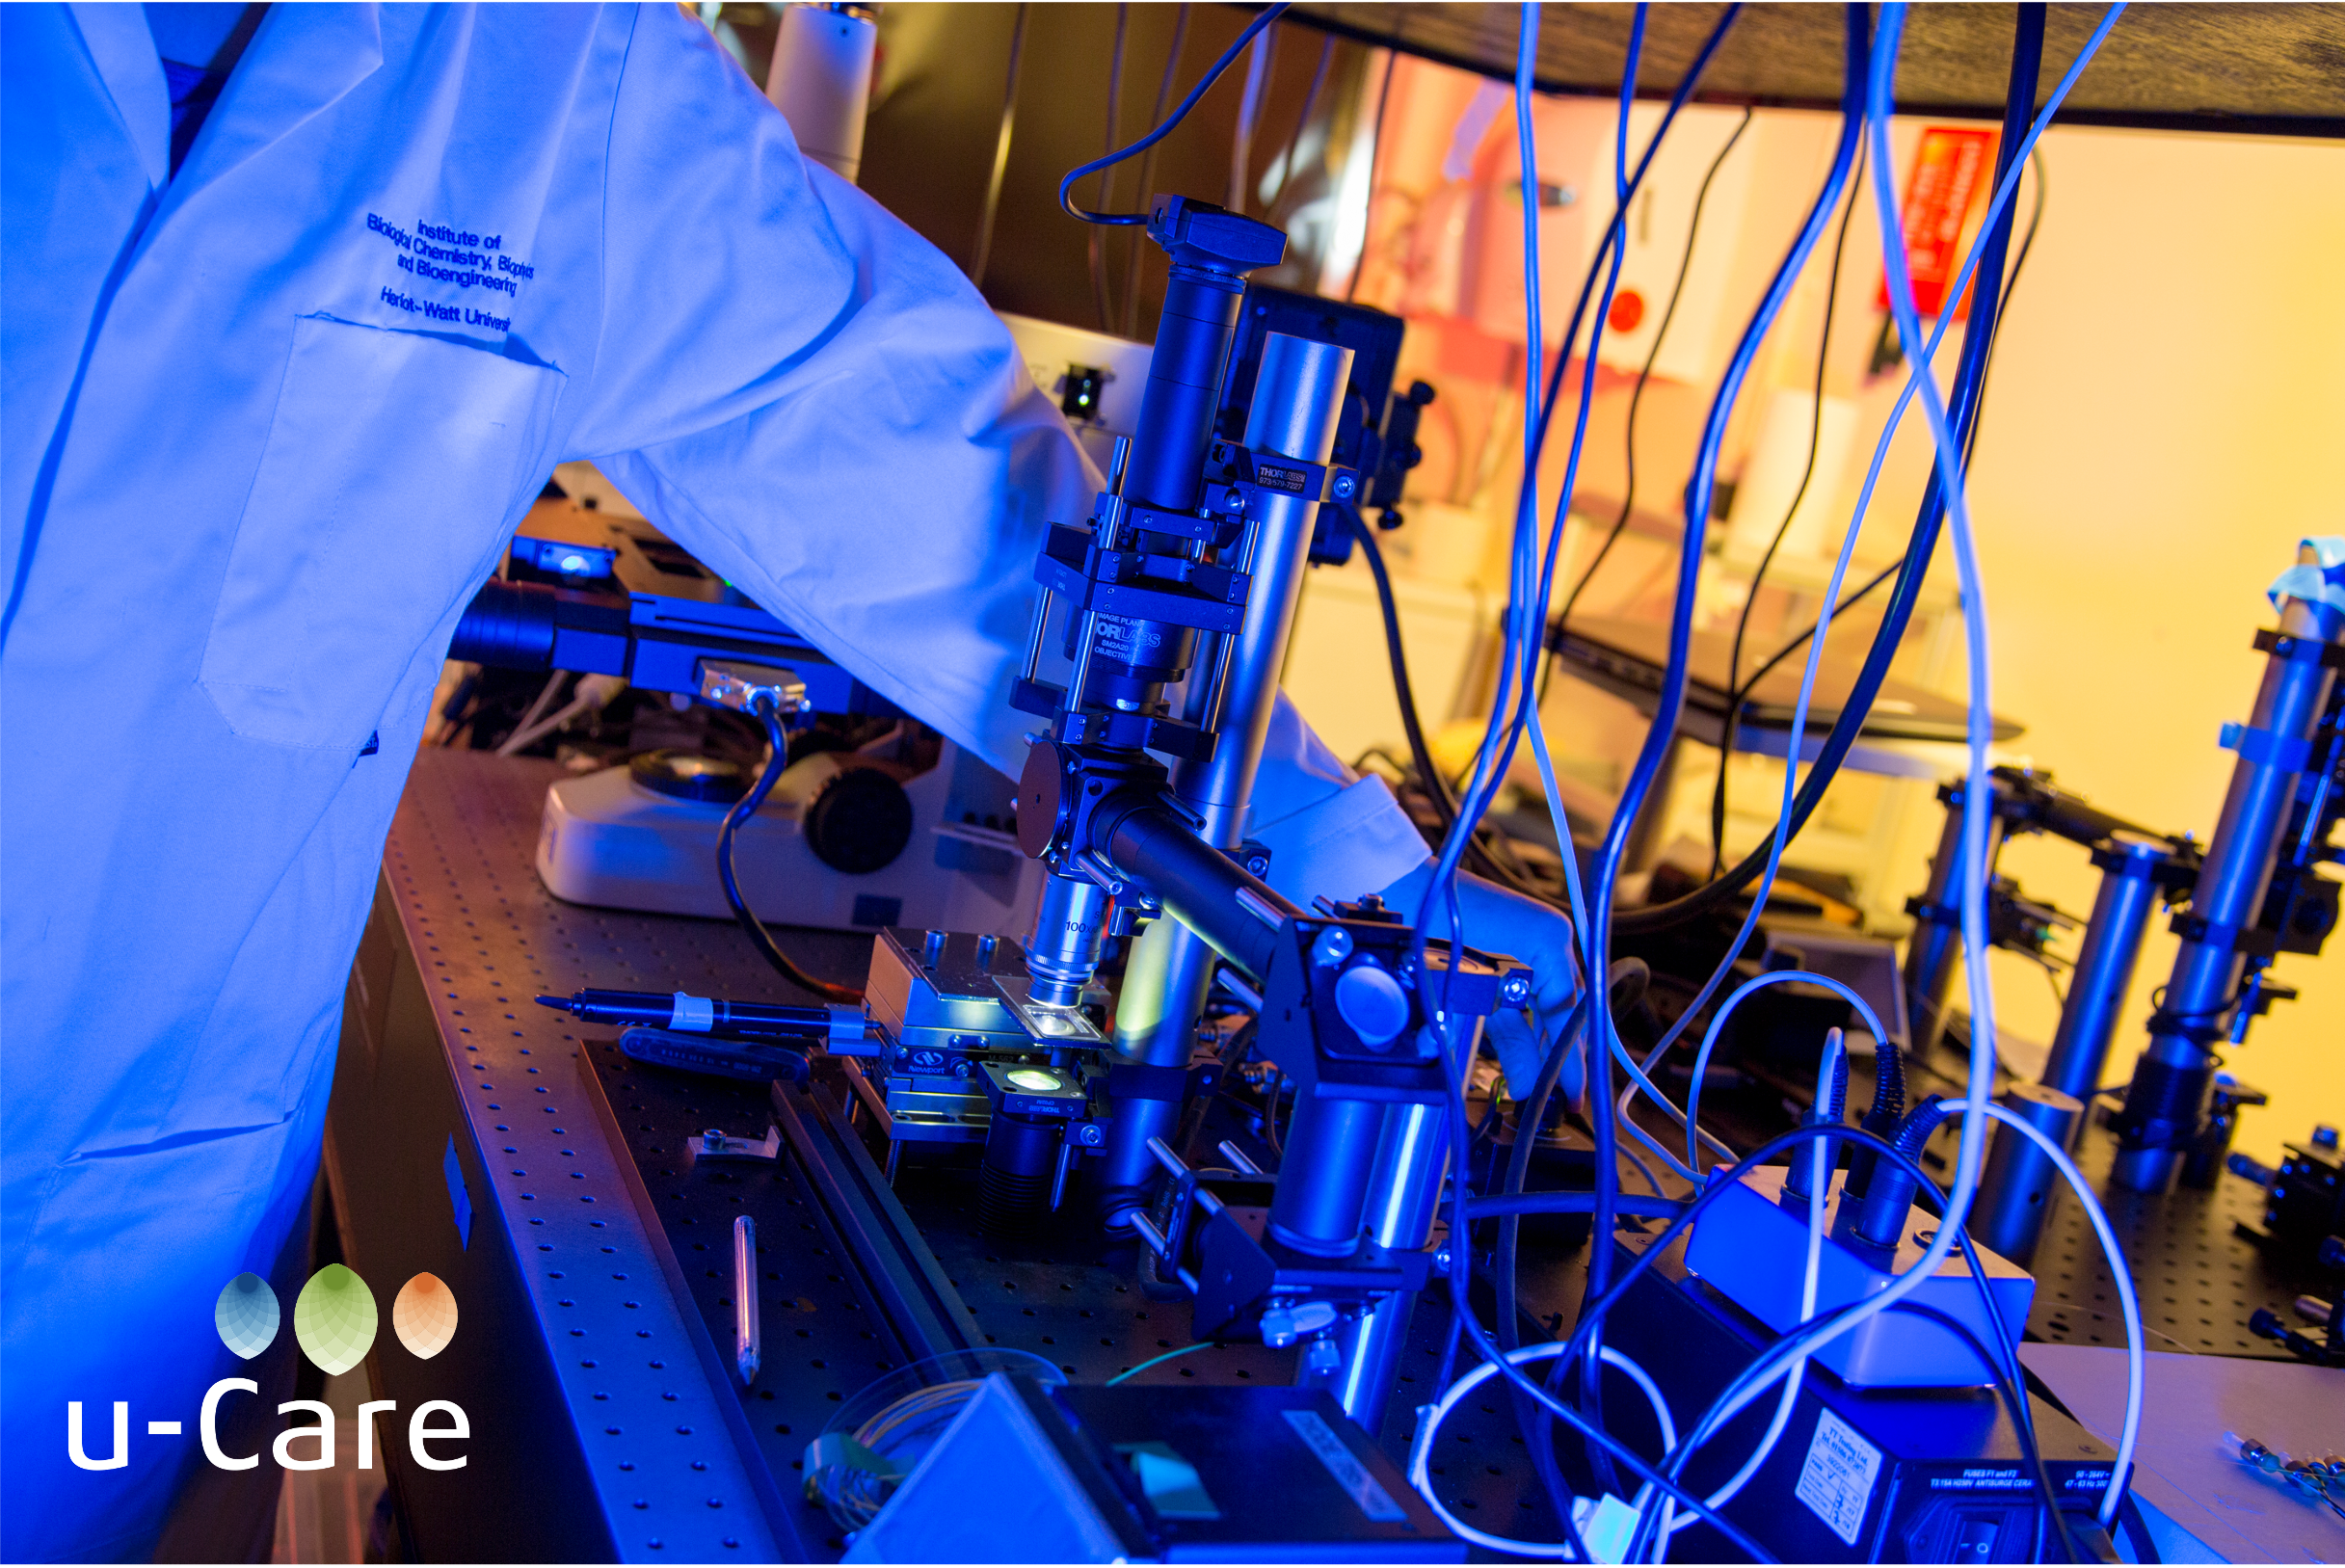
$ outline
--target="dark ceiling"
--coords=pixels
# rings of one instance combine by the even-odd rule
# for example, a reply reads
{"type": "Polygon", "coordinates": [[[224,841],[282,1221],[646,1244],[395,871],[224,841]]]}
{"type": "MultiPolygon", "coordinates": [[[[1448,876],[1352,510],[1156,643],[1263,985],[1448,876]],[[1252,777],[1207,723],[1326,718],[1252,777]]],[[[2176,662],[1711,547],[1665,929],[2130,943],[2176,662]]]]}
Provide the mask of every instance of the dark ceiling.
{"type": "MultiPolygon", "coordinates": [[[[2345,137],[2345,5],[2137,3],[2127,9],[2064,105],[2061,122],[2345,137]]],[[[1825,4],[1748,3],[1705,74],[1698,96],[1706,100],[1824,108],[1837,106],[1843,60],[1843,7],[1825,4]]],[[[1909,13],[1897,85],[1898,108],[1945,116],[2000,116],[2016,10],[2012,4],[1918,4],[1909,13]]],[[[1294,4],[1290,18],[1510,80],[1514,66],[1521,8],[1503,4],[1294,4]]],[[[1546,4],[1540,24],[1538,86],[1547,92],[1617,92],[1634,8],[1629,4],[1546,4]]],[[[1665,93],[1674,87],[1724,7],[1696,3],[1651,6],[1639,81],[1639,92],[1665,93]]],[[[2051,91],[2104,13],[2097,4],[2050,5],[2039,94],[2051,91]]]]}

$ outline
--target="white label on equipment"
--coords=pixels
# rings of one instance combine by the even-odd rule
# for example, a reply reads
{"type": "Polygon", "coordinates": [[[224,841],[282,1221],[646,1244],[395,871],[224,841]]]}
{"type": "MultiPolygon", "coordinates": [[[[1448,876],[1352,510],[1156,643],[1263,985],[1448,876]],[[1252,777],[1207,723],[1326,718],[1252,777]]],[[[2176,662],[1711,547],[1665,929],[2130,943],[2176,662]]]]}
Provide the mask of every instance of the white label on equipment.
{"type": "Polygon", "coordinates": [[[1823,1520],[1847,1545],[1855,1545],[1881,1460],[1881,1452],[1827,1409],[1822,1411],[1796,1490],[1797,1497],[1823,1520]]]}
{"type": "Polygon", "coordinates": [[[1281,1414],[1338,1483],[1372,1522],[1394,1522],[1405,1519],[1405,1512],[1321,1417],[1310,1410],[1289,1409],[1281,1414]]]}

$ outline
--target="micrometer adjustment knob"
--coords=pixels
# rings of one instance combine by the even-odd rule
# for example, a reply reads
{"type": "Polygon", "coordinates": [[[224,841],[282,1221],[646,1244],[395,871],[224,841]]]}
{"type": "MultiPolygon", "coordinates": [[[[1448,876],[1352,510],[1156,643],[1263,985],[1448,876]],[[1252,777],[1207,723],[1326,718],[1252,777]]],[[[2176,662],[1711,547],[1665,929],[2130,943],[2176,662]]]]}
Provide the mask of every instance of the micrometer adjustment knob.
{"type": "Polygon", "coordinates": [[[1350,933],[1339,925],[1329,925],[1319,933],[1312,945],[1312,958],[1314,963],[1322,968],[1340,965],[1354,951],[1354,942],[1350,933]]]}
{"type": "Polygon", "coordinates": [[[1283,1348],[1307,1336],[1323,1333],[1339,1320],[1340,1314],[1332,1303],[1319,1300],[1306,1300],[1272,1306],[1262,1312],[1260,1322],[1265,1344],[1271,1348],[1283,1348]]]}
{"type": "Polygon", "coordinates": [[[1401,1035],[1410,1023],[1413,1012],[1409,997],[1397,976],[1380,965],[1364,958],[1344,971],[1338,978],[1333,989],[1338,1013],[1364,1044],[1374,1050],[1386,1047],[1401,1035]]]}

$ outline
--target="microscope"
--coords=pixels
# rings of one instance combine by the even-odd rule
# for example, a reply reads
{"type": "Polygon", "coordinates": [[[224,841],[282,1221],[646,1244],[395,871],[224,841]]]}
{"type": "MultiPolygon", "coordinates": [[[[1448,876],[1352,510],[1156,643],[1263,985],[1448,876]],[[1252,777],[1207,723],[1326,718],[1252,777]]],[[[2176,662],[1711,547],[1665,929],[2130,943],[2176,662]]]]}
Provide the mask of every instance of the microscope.
{"type": "Polygon", "coordinates": [[[1134,434],[1115,444],[1106,486],[1085,526],[1053,525],[1034,572],[1040,589],[1013,704],[1040,720],[1016,792],[1017,839],[1048,871],[1026,943],[939,932],[888,932],[876,943],[857,1093],[887,1128],[893,1158],[905,1140],[984,1141],[981,1213],[999,1227],[1049,1195],[1055,1207],[1079,1152],[1096,1164],[1100,1217],[1111,1236],[1135,1239],[1193,1304],[1198,1336],[1302,1345],[1301,1372],[1374,1431],[1393,1389],[1448,1161],[1449,1099],[1491,1010],[1527,1003],[1532,977],[1512,959],[1416,938],[1372,896],[1300,909],[1264,881],[1267,858],[1242,836],[1319,508],[1361,496],[1362,475],[1331,460],[1351,372],[1351,348],[1273,331],[1265,337],[1241,439],[1216,435],[1216,414],[1250,272],[1279,262],[1287,242],[1279,229],[1206,204],[1169,196],[1155,201],[1146,233],[1170,258],[1170,279],[1134,434]],[[1280,1171],[1189,1169],[1171,1143],[1192,1082],[1189,1061],[1216,972],[1257,1007],[1257,1047],[1297,1088],[1280,1171]],[[1108,936],[1133,937],[1109,1041],[1094,982],[1108,936]],[[1071,663],[1063,686],[1042,678],[1053,641],[1071,663]]]}

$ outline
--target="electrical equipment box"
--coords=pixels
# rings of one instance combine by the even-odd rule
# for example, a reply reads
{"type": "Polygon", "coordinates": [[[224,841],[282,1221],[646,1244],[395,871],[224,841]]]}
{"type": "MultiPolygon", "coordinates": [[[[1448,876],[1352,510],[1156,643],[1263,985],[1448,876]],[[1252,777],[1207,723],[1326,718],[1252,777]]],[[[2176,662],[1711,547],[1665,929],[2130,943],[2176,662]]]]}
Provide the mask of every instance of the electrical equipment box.
{"type": "MultiPolygon", "coordinates": [[[[1808,1230],[1804,1206],[1781,1200],[1785,1168],[1766,1167],[1751,1172],[1716,1199],[1712,1210],[1693,1225],[1685,1252],[1686,1266],[1709,1286],[1775,1332],[1787,1331],[1800,1321],[1801,1266],[1808,1230]]],[[[1928,1315],[1889,1310],[1874,1316],[1820,1351],[1817,1360],[1852,1388],[1948,1388],[1989,1384],[1994,1373],[1959,1333],[1928,1315]]],[[[1879,1293],[1925,1254],[1937,1222],[1919,1208],[1910,1208],[1898,1247],[1871,1250],[1827,1233],[1820,1254],[1818,1312],[1836,1310],[1879,1293]]],[[[1991,1346],[1996,1330],[1959,1252],[1949,1254],[1934,1276],[1907,1298],[1991,1346]]],[[[2027,1322],[2036,1282],[2025,1270],[1981,1246],[1977,1250],[1996,1314],[2014,1342],[2027,1322]]],[[[1834,1173],[1827,1210],[1840,1203],[1846,1173],[1834,1173]]]]}
{"type": "Polygon", "coordinates": [[[1114,437],[1132,435],[1138,429],[1140,410],[1152,357],[1150,344],[1015,314],[1002,313],[999,318],[1009,331],[1036,386],[1059,405],[1086,452],[1104,473],[1109,466],[1114,437]]]}
{"type": "Polygon", "coordinates": [[[1045,1387],[1026,1377],[995,1372],[850,1549],[846,1561],[1239,1561],[1460,1562],[1466,1554],[1375,1445],[1322,1389],[1187,1386],[1045,1387]]]}
{"type": "MultiPolygon", "coordinates": [[[[1993,1388],[1856,1389],[1811,1362],[1791,1417],[1769,1459],[1725,1509],[1726,1516],[1783,1561],[1993,1563],[2058,1559],[2061,1548],[2012,1418],[1993,1388]]],[[[1675,1243],[1632,1284],[1608,1317],[1607,1341],[1654,1376],[1681,1425],[1696,1419],[1753,1359],[1777,1342],[1775,1333],[1687,1269],[1681,1243],[1675,1243]]],[[[2047,1401],[2026,1395],[2046,1478],[2082,1555],[2109,1482],[2115,1451],[2047,1401]]],[[[1698,1497],[1722,1486],[1762,1439],[1780,1396],[1772,1390],[1745,1408],[1689,1464],[1684,1484],[1698,1497]]],[[[1620,1396],[1605,1402],[1607,1425],[1639,1451],[1655,1452],[1659,1437],[1640,1400],[1620,1396]]],[[[1734,1550],[1705,1525],[1685,1529],[1669,1555],[1679,1560],[1726,1561],[1734,1550]]],[[[1636,1262],[1646,1240],[1624,1235],[1619,1244],[1621,1267],[1636,1262]]]]}

